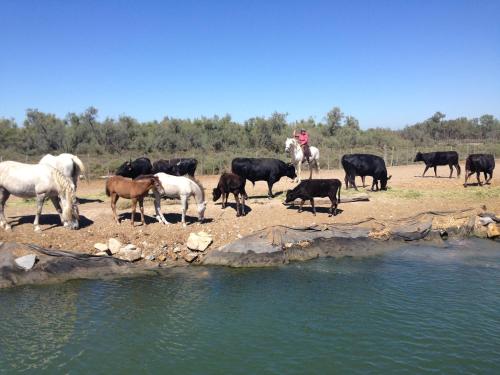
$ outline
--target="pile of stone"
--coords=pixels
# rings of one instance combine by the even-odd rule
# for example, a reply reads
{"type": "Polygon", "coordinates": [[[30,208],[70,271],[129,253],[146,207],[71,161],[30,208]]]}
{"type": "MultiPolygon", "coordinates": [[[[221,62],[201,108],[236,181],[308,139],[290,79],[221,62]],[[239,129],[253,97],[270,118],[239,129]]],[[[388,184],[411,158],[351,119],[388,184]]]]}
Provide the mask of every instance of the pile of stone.
{"type": "Polygon", "coordinates": [[[93,246],[97,251],[94,255],[101,256],[113,256],[116,258],[133,262],[138,260],[143,259],[142,250],[133,244],[129,244],[123,245],[118,239],[114,238],[110,238],[107,243],[97,243],[93,246]]]}
{"type": "Polygon", "coordinates": [[[186,245],[188,249],[182,252],[179,248],[179,252],[181,252],[182,257],[186,262],[191,263],[200,257],[208,248],[212,244],[213,240],[211,235],[205,232],[201,231],[197,233],[190,233],[186,245]]]}
{"type": "Polygon", "coordinates": [[[474,233],[477,237],[488,238],[496,238],[500,236],[500,218],[493,214],[487,213],[483,213],[476,217],[474,228],[474,233]]]}

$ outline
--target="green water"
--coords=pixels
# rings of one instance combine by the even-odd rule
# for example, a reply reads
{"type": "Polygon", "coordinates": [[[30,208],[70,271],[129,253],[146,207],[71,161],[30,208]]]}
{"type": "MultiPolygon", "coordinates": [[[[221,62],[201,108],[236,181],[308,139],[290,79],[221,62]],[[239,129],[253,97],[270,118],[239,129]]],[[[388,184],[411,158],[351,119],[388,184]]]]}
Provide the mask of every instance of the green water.
{"type": "Polygon", "coordinates": [[[268,269],[191,268],[170,270],[158,277],[69,282],[60,285],[23,287],[0,291],[0,373],[140,374],[145,373],[235,374],[420,373],[426,372],[500,374],[500,245],[489,242],[467,242],[447,249],[408,247],[386,255],[362,259],[325,259],[268,269]]]}

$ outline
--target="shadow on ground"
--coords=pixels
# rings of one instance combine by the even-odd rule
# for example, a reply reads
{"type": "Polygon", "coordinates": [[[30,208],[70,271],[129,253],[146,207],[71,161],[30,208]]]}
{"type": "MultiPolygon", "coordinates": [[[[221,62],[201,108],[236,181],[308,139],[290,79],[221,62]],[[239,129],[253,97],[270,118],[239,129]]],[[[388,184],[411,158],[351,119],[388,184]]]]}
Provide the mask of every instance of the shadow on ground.
{"type": "MultiPolygon", "coordinates": [[[[58,214],[41,214],[39,221],[39,225],[50,225],[50,227],[42,229],[42,231],[48,230],[60,226],[62,226],[60,218],[58,214]]],[[[11,218],[15,220],[9,222],[13,228],[25,224],[33,224],[36,215],[25,215],[23,216],[16,216],[11,218]]],[[[94,222],[86,217],[80,214],[79,219],[79,229],[85,228],[93,224],[94,222]]]]}

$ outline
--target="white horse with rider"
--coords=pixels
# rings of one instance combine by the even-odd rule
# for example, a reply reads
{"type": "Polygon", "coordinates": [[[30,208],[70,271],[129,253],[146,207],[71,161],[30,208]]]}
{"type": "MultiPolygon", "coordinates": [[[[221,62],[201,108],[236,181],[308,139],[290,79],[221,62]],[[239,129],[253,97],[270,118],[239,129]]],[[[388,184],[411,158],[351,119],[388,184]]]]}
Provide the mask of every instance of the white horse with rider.
{"type": "Polygon", "coordinates": [[[58,170],[65,176],[71,179],[76,189],[79,176],[85,173],[85,168],[83,162],[75,155],[67,153],[63,153],[56,156],[49,154],[45,155],[40,161],[39,164],[45,164],[49,165],[58,170]]]}
{"type": "Polygon", "coordinates": [[[44,202],[48,198],[51,200],[59,215],[63,225],[71,229],[78,229],[79,225],[79,215],[75,192],[75,187],[72,181],[56,169],[46,164],[28,164],[11,161],[0,162],[0,227],[10,231],[11,227],[5,218],[4,211],[5,203],[11,195],[23,198],[36,198],[37,208],[34,223],[34,230],[40,232],[39,220],[44,202]]]}
{"type": "Polygon", "coordinates": [[[305,158],[304,151],[299,142],[295,137],[292,138],[287,138],[285,144],[285,152],[289,153],[291,157],[291,161],[295,168],[297,172],[297,176],[295,182],[301,182],[301,167],[304,162],[308,162],[310,173],[309,178],[312,178],[312,173],[313,169],[319,174],[319,149],[313,146],[309,146],[310,156],[309,158],[305,158]]]}
{"type": "Polygon", "coordinates": [[[184,227],[186,226],[185,217],[188,206],[188,199],[193,195],[197,204],[198,218],[200,222],[203,222],[207,203],[205,200],[204,188],[195,180],[188,177],[180,176],[174,176],[161,172],[154,175],[159,179],[164,191],[164,194],[160,194],[157,189],[154,190],[155,200],[155,208],[157,221],[164,224],[170,224],[165,218],[161,210],[161,197],[180,199],[182,208],[182,217],[181,221],[184,227]]]}

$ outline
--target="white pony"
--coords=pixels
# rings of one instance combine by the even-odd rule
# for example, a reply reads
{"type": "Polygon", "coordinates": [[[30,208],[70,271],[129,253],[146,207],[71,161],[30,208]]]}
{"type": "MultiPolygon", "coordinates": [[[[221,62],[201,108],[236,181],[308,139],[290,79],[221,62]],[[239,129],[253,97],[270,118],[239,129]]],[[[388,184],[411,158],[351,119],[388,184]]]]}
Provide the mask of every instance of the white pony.
{"type": "Polygon", "coordinates": [[[43,164],[26,164],[12,161],[0,162],[0,227],[4,227],[7,231],[11,229],[4,215],[4,208],[7,200],[11,194],[23,198],[31,198],[36,197],[37,203],[37,210],[34,222],[34,227],[35,231],[40,231],[39,221],[44,201],[48,198],[51,200],[59,215],[64,226],[72,229],[76,229],[80,226],[78,222],[79,218],[78,208],[76,203],[75,188],[71,180],[56,169],[50,166],[43,164]]]}
{"type": "MultiPolygon", "coordinates": [[[[193,195],[197,204],[199,221],[202,222],[204,219],[204,214],[207,204],[205,200],[205,196],[204,191],[201,185],[192,179],[187,177],[169,175],[162,172],[155,174],[159,179],[164,190],[164,196],[171,198],[180,198],[182,206],[182,225],[186,227],[185,216],[188,206],[188,198],[193,195]]],[[[165,224],[170,224],[164,217],[161,211],[161,196],[159,192],[155,190],[154,192],[155,198],[155,205],[156,217],[159,222],[165,224]]]]}
{"type": "MultiPolygon", "coordinates": [[[[301,182],[301,169],[302,163],[306,162],[302,148],[299,143],[295,138],[287,138],[285,145],[285,152],[289,153],[291,157],[291,161],[295,168],[297,172],[297,176],[295,182],[301,182]]],[[[312,178],[312,172],[313,168],[319,174],[319,149],[313,146],[309,147],[311,155],[309,159],[310,178],[312,178]]]]}
{"type": "Polygon", "coordinates": [[[63,153],[56,156],[49,154],[45,155],[40,161],[39,164],[45,164],[49,165],[58,170],[65,176],[71,179],[76,188],[79,176],[85,172],[85,168],[83,162],[75,155],[67,153],[63,153]]]}

